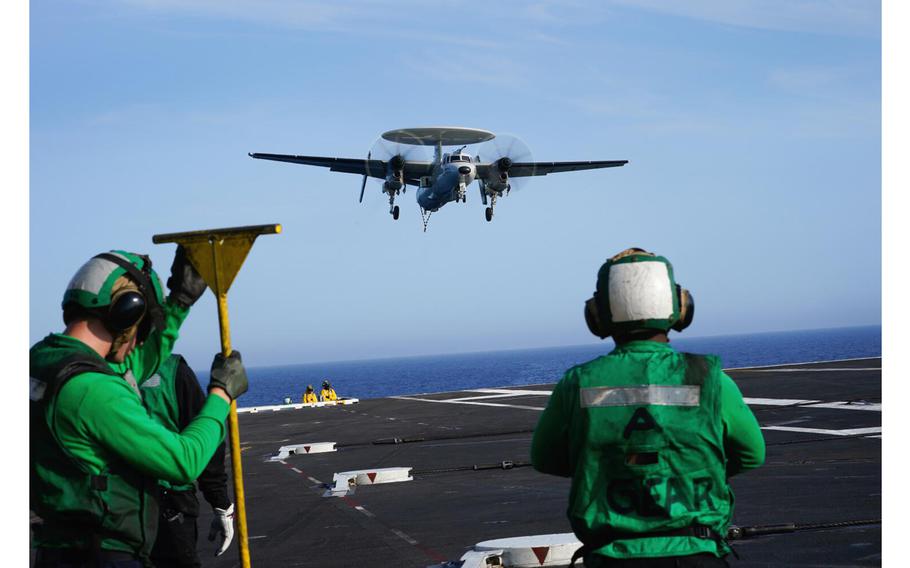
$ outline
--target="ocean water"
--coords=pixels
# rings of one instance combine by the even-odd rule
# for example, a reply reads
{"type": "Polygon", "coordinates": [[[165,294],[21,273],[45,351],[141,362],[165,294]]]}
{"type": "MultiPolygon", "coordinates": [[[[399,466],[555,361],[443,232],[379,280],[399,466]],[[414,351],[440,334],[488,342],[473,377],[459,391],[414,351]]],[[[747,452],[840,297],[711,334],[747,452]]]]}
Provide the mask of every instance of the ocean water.
{"type": "MultiPolygon", "coordinates": [[[[281,403],[286,395],[298,403],[307,384],[312,384],[318,392],[323,379],[330,379],[339,396],[364,399],[398,395],[557,382],[567,368],[607,353],[614,347],[610,340],[599,344],[577,346],[340,362],[332,362],[249,368],[250,389],[239,402],[243,407],[281,403]]],[[[881,356],[881,326],[859,327],[690,338],[671,334],[672,346],[681,351],[719,355],[725,368],[881,356]]]]}

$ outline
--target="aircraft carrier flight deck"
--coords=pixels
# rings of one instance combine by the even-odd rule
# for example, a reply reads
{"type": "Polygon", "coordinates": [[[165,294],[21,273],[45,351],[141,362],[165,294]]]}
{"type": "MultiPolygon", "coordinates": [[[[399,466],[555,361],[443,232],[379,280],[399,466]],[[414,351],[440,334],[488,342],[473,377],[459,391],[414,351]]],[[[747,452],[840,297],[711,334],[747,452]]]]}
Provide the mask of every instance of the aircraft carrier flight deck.
{"type": "MultiPolygon", "coordinates": [[[[240,413],[241,442],[252,566],[375,567],[425,567],[459,559],[478,542],[494,539],[571,532],[565,513],[570,480],[538,473],[528,464],[531,435],[553,384],[367,399],[351,405],[240,413]],[[335,474],[358,471],[362,482],[349,486],[335,474]],[[335,451],[317,452],[320,443],[334,443],[335,451]],[[297,452],[279,456],[279,449],[298,445],[297,452]]],[[[767,445],[766,465],[731,480],[736,497],[734,524],[747,527],[787,524],[792,531],[753,537],[732,542],[740,558],[728,557],[731,566],[873,566],[881,564],[881,357],[829,362],[729,370],[762,426],[767,445]]],[[[210,556],[206,537],[210,514],[205,505],[200,520],[200,549],[204,567],[239,566],[235,545],[220,558],[210,556]]]]}

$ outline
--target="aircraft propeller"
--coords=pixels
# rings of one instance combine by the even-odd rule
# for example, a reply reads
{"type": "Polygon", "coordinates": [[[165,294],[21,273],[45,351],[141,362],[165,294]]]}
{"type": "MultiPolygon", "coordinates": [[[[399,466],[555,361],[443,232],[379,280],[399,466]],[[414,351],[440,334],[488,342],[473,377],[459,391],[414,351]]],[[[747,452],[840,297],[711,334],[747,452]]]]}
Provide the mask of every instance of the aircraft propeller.
{"type": "MultiPolygon", "coordinates": [[[[362,203],[366,184],[368,178],[367,174],[363,175],[362,185],[360,195],[359,202],[362,203]]],[[[367,157],[367,162],[369,162],[370,161],[372,152],[370,151],[369,150],[367,157]]]]}
{"type": "Polygon", "coordinates": [[[509,134],[502,134],[489,141],[482,143],[479,148],[478,157],[485,163],[494,163],[500,179],[491,179],[483,180],[483,185],[489,184],[495,187],[498,182],[507,182],[509,187],[506,191],[521,189],[529,178],[525,177],[509,177],[508,173],[514,163],[526,163],[533,162],[533,155],[525,142],[516,136],[509,134]]]}
{"type": "MultiPolygon", "coordinates": [[[[373,143],[368,154],[368,160],[372,158],[386,162],[388,165],[388,172],[377,172],[382,175],[386,175],[403,169],[405,162],[416,161],[429,161],[426,146],[419,145],[413,145],[400,142],[391,142],[379,137],[373,143]]],[[[415,144],[418,140],[415,136],[415,144]]]]}
{"type": "MultiPolygon", "coordinates": [[[[399,217],[400,207],[394,203],[399,193],[406,193],[407,181],[404,170],[407,162],[416,162],[427,161],[425,146],[420,146],[408,144],[406,139],[393,142],[380,137],[373,144],[368,153],[366,170],[368,175],[364,176],[361,192],[361,203],[365,187],[366,177],[372,177],[382,183],[382,192],[388,196],[389,206],[389,212],[396,221],[399,217]],[[381,161],[385,163],[385,171],[374,171],[376,161],[381,161]]],[[[419,140],[415,135],[413,143],[418,144],[419,140]]]]}

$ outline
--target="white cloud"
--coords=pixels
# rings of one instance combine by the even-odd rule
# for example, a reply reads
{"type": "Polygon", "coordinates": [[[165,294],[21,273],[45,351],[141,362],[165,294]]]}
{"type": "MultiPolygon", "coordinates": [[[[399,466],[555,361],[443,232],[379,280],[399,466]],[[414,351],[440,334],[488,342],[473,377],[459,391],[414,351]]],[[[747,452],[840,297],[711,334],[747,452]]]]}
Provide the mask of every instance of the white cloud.
{"type": "Polygon", "coordinates": [[[826,67],[801,67],[799,68],[785,68],[772,70],[769,76],[769,82],[774,86],[789,92],[803,94],[821,91],[836,86],[841,86],[849,77],[848,69],[842,69],[826,67]]]}
{"type": "Polygon", "coordinates": [[[167,16],[173,15],[247,22],[282,28],[351,33],[381,37],[393,37],[414,42],[428,41],[478,47],[492,47],[504,33],[512,39],[541,40],[554,43],[563,41],[540,30],[557,26],[588,25],[602,19],[604,11],[600,4],[581,1],[567,1],[543,0],[529,4],[516,0],[477,4],[444,4],[412,0],[348,0],[341,2],[326,0],[90,0],[102,6],[113,4],[127,9],[167,16]]]}
{"type": "Polygon", "coordinates": [[[881,3],[873,0],[688,0],[684,2],[660,0],[612,0],[613,4],[636,7],[650,11],[729,25],[751,28],[784,31],[867,37],[881,37],[881,3]]]}
{"type": "Polygon", "coordinates": [[[308,29],[332,29],[352,21],[369,19],[368,11],[354,8],[351,4],[335,2],[279,0],[112,0],[122,5],[156,13],[190,15],[244,21],[250,21],[265,24],[308,29]]]}

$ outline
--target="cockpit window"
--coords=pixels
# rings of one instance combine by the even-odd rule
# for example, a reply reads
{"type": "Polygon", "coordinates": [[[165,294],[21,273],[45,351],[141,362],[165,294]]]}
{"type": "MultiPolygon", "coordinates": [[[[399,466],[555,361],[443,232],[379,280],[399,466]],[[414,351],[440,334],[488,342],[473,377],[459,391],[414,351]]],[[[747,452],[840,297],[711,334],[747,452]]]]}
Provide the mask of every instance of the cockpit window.
{"type": "Polygon", "coordinates": [[[468,161],[467,157],[463,155],[457,154],[451,156],[450,161],[453,162],[463,162],[468,161]]]}

